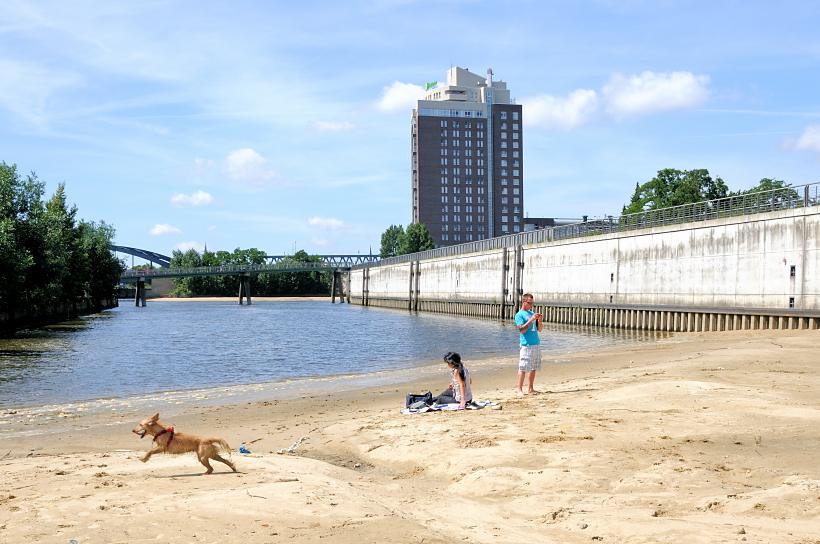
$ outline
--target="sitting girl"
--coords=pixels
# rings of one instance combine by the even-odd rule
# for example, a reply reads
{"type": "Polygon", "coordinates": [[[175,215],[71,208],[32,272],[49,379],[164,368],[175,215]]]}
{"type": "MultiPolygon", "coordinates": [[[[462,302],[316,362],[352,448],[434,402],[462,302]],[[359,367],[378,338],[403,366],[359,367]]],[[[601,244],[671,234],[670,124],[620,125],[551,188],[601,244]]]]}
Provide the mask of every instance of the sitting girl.
{"type": "Polygon", "coordinates": [[[451,371],[451,383],[446,391],[445,389],[434,401],[439,404],[446,404],[459,403],[459,409],[464,409],[467,403],[472,402],[471,381],[469,370],[464,367],[461,361],[461,356],[457,353],[451,351],[444,355],[444,359],[451,371]]]}

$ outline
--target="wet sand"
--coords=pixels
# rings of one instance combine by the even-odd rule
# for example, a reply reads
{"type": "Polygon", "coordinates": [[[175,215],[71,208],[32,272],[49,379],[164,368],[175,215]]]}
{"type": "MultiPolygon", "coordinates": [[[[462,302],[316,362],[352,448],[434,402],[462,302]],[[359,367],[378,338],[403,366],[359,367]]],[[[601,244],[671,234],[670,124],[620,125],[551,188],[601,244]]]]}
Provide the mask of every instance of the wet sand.
{"type": "Polygon", "coordinates": [[[214,404],[188,397],[164,422],[182,431],[225,437],[235,449],[244,441],[252,455],[232,454],[241,472],[235,475],[217,465],[217,474],[205,476],[193,455],[153,457],[146,465],[137,459],[151,445],[129,431],[143,414],[121,407],[110,412],[74,412],[39,426],[34,414],[26,416],[40,434],[21,435],[19,414],[5,413],[0,428],[0,542],[218,542],[447,542],[773,542],[820,543],[820,379],[816,351],[818,331],[740,331],[679,335],[653,343],[561,356],[558,364],[547,358],[537,381],[544,394],[517,399],[513,393],[515,357],[471,363],[475,397],[498,401],[503,409],[400,415],[405,393],[442,389],[447,383],[446,370],[420,372],[421,380],[337,392],[327,388],[303,389],[293,396],[214,404]],[[291,453],[275,453],[298,443],[291,453]]]}

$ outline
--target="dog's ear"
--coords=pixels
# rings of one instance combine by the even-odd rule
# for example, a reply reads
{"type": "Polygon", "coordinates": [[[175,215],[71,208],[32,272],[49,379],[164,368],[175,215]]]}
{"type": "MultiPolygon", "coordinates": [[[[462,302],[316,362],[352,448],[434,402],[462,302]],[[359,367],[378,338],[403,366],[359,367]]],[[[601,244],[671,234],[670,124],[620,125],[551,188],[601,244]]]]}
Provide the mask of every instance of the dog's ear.
{"type": "Polygon", "coordinates": [[[155,413],[150,419],[150,421],[155,422],[159,419],[159,413],[155,413]]]}

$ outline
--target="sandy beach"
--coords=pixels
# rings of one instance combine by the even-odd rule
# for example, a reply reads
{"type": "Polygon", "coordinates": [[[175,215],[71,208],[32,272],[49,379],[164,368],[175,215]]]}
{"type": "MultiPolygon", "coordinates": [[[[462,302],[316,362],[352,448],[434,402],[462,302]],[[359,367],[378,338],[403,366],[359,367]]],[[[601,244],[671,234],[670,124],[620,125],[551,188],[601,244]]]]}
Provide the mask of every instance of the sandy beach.
{"type": "Polygon", "coordinates": [[[471,363],[476,398],[498,401],[502,409],[401,415],[405,392],[438,391],[448,383],[445,366],[413,383],[212,406],[193,401],[162,422],[182,431],[225,437],[235,449],[244,441],[251,455],[232,454],[241,472],[234,475],[218,465],[216,475],[205,476],[193,455],[153,457],[146,465],[137,459],[151,445],[130,432],[136,422],[147,414],[76,415],[68,422],[55,421],[43,434],[9,436],[0,425],[0,542],[97,543],[181,542],[317,542],[498,543],[676,542],[820,543],[820,373],[817,364],[818,331],[742,331],[679,335],[656,342],[546,359],[537,381],[543,394],[518,399],[512,394],[516,360],[512,349],[508,358],[471,363]]]}

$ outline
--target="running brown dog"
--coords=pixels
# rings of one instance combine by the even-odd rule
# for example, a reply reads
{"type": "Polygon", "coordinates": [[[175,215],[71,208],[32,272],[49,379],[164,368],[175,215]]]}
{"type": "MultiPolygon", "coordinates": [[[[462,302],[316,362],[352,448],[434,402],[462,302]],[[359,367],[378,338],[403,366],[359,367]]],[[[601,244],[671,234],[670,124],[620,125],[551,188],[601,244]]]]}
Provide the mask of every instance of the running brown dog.
{"type": "Polygon", "coordinates": [[[153,441],[156,445],[141,458],[141,462],[147,462],[151,456],[158,453],[179,454],[191,452],[195,452],[199,460],[207,469],[205,474],[211,474],[214,470],[208,460],[213,459],[229,466],[234,472],[238,472],[235,466],[230,460],[225,459],[219,455],[219,450],[222,449],[230,454],[231,448],[225,440],[220,438],[203,438],[189,434],[175,432],[173,427],[166,427],[159,422],[159,415],[158,413],[140,422],[132,431],[143,439],[146,434],[153,436],[153,441]]]}

